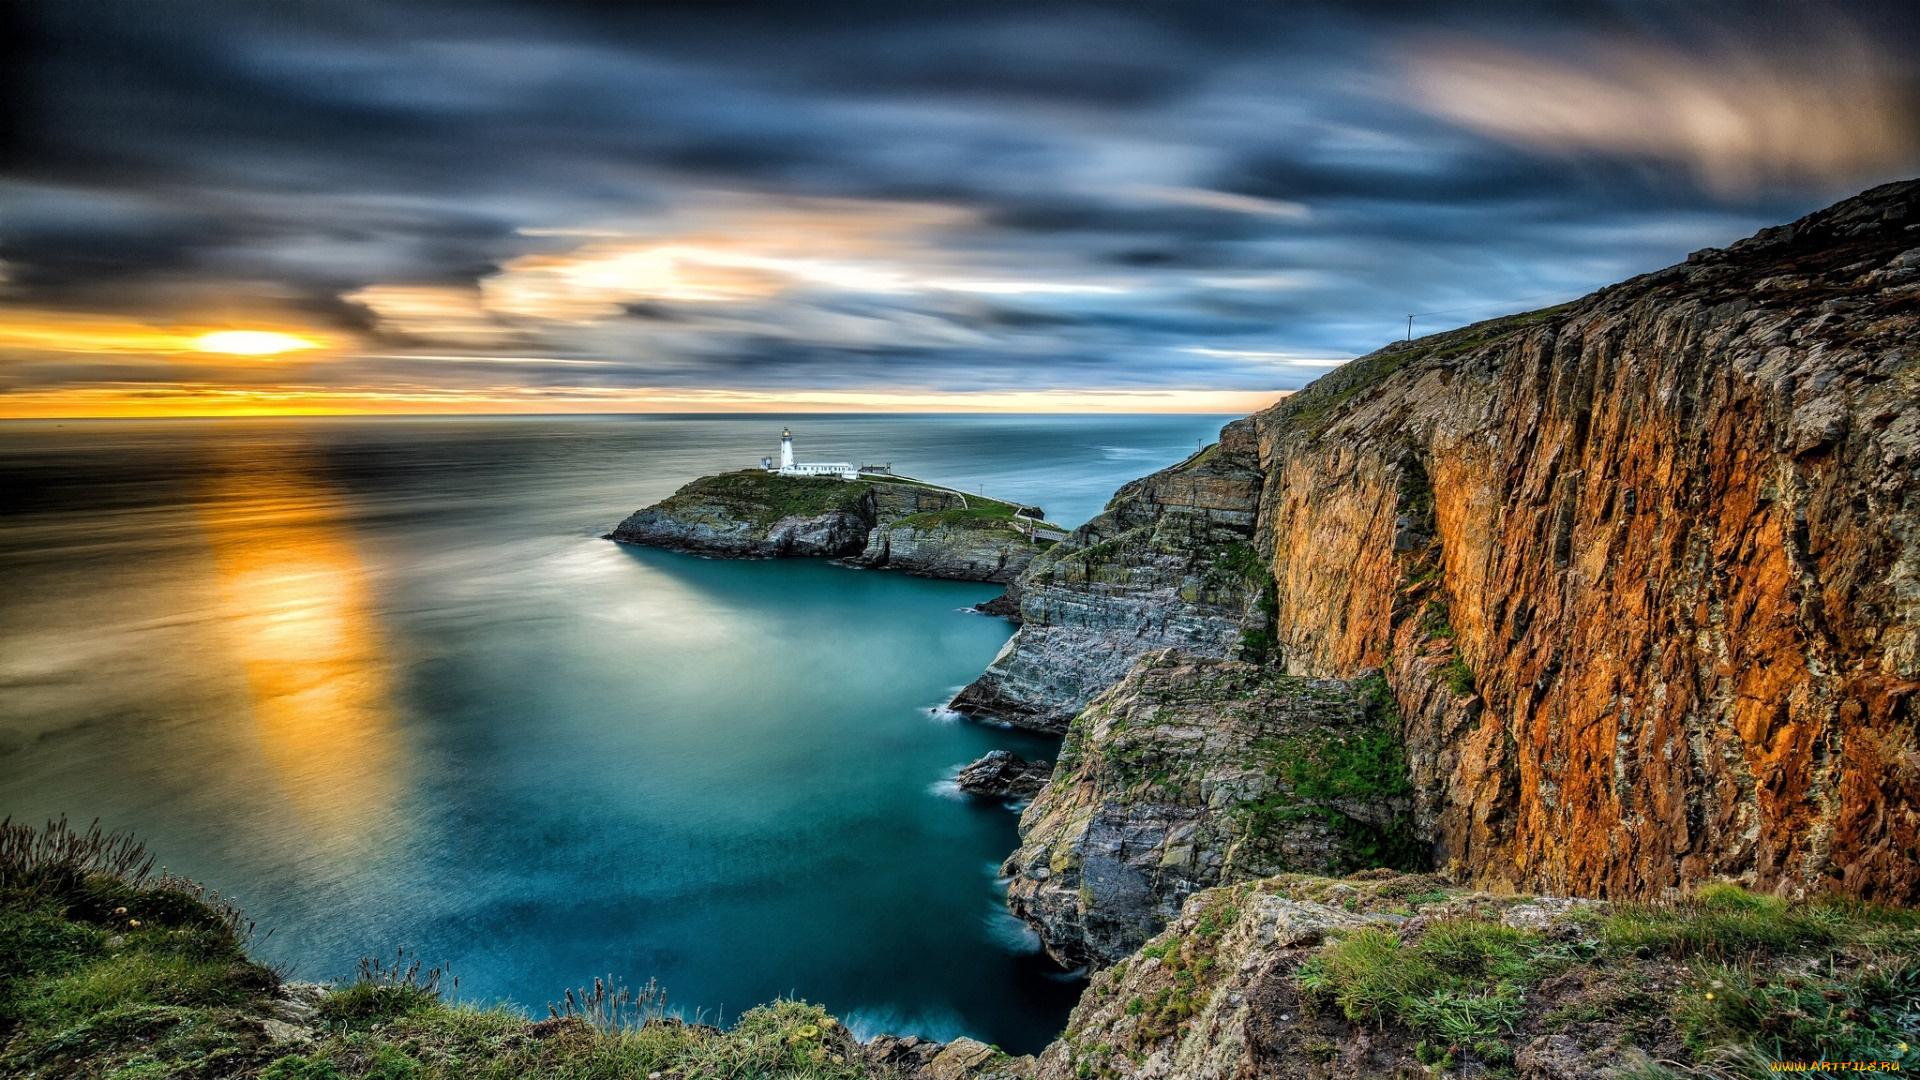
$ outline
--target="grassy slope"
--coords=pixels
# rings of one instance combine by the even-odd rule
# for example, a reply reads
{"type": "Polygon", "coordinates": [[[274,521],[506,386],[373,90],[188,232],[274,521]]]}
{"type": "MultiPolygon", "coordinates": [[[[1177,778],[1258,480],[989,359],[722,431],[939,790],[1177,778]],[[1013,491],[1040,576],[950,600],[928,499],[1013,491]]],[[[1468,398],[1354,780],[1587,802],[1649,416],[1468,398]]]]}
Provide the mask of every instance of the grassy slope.
{"type": "Polygon", "coordinates": [[[569,1018],[535,1024],[512,1008],[478,1008],[441,1001],[438,973],[363,964],[359,979],[325,995],[302,1040],[276,1043],[269,1037],[282,976],[246,956],[247,924],[231,909],[184,880],[150,877],[151,860],[131,842],[69,831],[63,824],[43,830],[0,825],[0,1076],[156,1080],[163,1077],[258,1077],[264,1080],[427,1080],[458,1077],[645,1078],[651,1074],[860,1080],[893,1075],[861,1058],[847,1030],[814,1005],[786,1000],[749,1011],[726,1031],[664,1017],[658,995],[629,999],[591,992],[571,1000],[569,1018]]]}
{"type": "MultiPolygon", "coordinates": [[[[657,995],[569,994],[565,1018],[535,1023],[513,1009],[448,1004],[439,997],[439,973],[364,964],[357,980],[327,992],[295,1041],[273,1041],[282,976],[246,955],[249,927],[236,911],[179,878],[150,877],[151,860],[132,842],[70,831],[62,824],[43,830],[0,824],[0,1075],[42,1078],[258,1077],[267,1080],[433,1080],[457,1077],[611,1078],[774,1077],[857,1080],[895,1075],[864,1058],[845,1028],[814,1005],[786,1000],[748,1011],[726,1030],[668,1019],[657,995]]],[[[1638,1062],[1616,1076],[1762,1076],[1769,1061],[1893,1061],[1920,1068],[1920,913],[1830,899],[1794,904],[1720,885],[1672,905],[1591,905],[1546,933],[1501,925],[1501,899],[1465,896],[1438,877],[1374,872],[1339,881],[1294,874],[1214,891],[1219,915],[1187,938],[1166,934],[1141,951],[1159,959],[1164,990],[1125,1004],[1147,1035],[1179,1029],[1212,977],[1207,955],[1245,890],[1284,893],[1294,899],[1421,916],[1422,930],[1363,930],[1336,936],[1296,970],[1294,981],[1325,1015],[1410,1040],[1432,1071],[1494,1077],[1511,1075],[1515,1049],[1541,1031],[1650,1047],[1684,1045],[1690,1065],[1638,1062]]]]}
{"type": "Polygon", "coordinates": [[[1465,1080],[1581,1076],[1620,1080],[1753,1079],[1776,1074],[1772,1062],[1881,1062],[1909,1072],[1920,1064],[1920,913],[1835,900],[1791,903],[1719,883],[1673,904],[1577,904],[1568,913],[1510,924],[1505,913],[1534,904],[1531,898],[1468,893],[1436,875],[1367,871],[1342,880],[1290,874],[1196,894],[1182,920],[1120,965],[1095,975],[1062,1042],[1072,1073],[1084,1080],[1116,1080],[1206,1023],[1222,982],[1268,961],[1244,943],[1261,940],[1257,894],[1399,919],[1344,931],[1273,969],[1287,985],[1281,992],[1258,982],[1230,1005],[1256,1001],[1249,1031],[1267,1060],[1295,1064],[1300,1077],[1457,1075],[1465,1080]],[[1562,1063],[1542,1070],[1536,1059],[1543,1049],[1562,1063]]]}
{"type": "MultiPolygon", "coordinates": [[[[659,505],[664,511],[677,512],[717,509],[727,518],[750,521],[765,527],[787,516],[816,516],[836,511],[857,511],[868,490],[876,485],[934,486],[890,476],[848,481],[830,477],[782,477],[759,470],[744,470],[702,478],[687,485],[659,505]]],[[[1012,529],[1017,505],[978,495],[966,495],[967,508],[921,513],[893,523],[924,529],[942,526],[966,528],[1012,529]]]]}
{"type": "Polygon", "coordinates": [[[1740,1076],[1771,1072],[1768,1062],[1898,1061],[1908,1070],[1920,1064],[1920,913],[1830,899],[1796,904],[1718,883],[1674,904],[1595,905],[1576,912],[1559,933],[1510,927],[1489,911],[1443,912],[1416,935],[1367,928],[1335,938],[1296,972],[1302,992],[1354,1022],[1400,1025],[1421,1038],[1420,1060],[1446,1070],[1471,1063],[1498,1074],[1512,1063],[1516,1032],[1593,1034],[1596,1028],[1647,1049],[1676,1040],[1693,1062],[1629,1065],[1627,1072],[1648,1078],[1692,1074],[1740,1076]],[[1550,980],[1561,993],[1545,1013],[1536,1005],[1550,980]]]}
{"type": "Polygon", "coordinates": [[[759,470],[747,470],[701,478],[689,484],[658,505],[665,511],[703,517],[706,511],[717,511],[722,518],[749,521],[765,528],[788,516],[816,516],[836,511],[857,511],[869,487],[864,481],[847,482],[836,478],[774,476],[759,470]]]}

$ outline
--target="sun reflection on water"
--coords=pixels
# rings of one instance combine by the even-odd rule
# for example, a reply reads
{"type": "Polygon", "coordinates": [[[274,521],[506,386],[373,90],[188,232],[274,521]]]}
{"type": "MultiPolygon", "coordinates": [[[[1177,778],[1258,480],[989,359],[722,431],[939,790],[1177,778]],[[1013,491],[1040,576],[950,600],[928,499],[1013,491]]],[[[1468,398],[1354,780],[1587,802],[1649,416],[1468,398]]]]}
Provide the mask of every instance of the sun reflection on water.
{"type": "Polygon", "coordinates": [[[248,687],[255,730],[272,780],[318,844],[334,852],[359,847],[392,818],[400,757],[394,726],[391,661],[376,620],[372,587],[353,542],[341,499],[292,449],[231,455],[216,469],[198,513],[212,550],[223,611],[248,687]]]}

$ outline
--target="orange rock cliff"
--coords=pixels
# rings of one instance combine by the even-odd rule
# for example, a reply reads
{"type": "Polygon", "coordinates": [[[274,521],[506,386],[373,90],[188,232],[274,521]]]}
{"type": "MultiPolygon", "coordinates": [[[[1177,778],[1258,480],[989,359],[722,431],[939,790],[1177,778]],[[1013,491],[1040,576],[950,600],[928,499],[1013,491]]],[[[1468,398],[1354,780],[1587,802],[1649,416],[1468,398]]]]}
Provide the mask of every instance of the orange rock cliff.
{"type": "Polygon", "coordinates": [[[1828,889],[1909,903],[1920,898],[1920,753],[1915,733],[1920,661],[1920,180],[1880,187],[1807,218],[1559,307],[1391,347],[1355,362],[1255,417],[1263,475],[1258,542],[1276,580],[1278,659],[1294,674],[1345,677],[1380,666],[1401,705],[1423,820],[1442,856],[1475,884],[1600,896],[1650,896],[1711,876],[1791,894],[1828,889]]]}
{"type": "Polygon", "coordinates": [[[1265,412],[1227,426],[1217,447],[1121,489],[1106,512],[1034,562],[1017,584],[1022,629],[955,707],[1069,735],[1060,770],[1023,821],[1022,912],[1063,955],[1119,956],[1195,889],[1244,877],[1234,846],[1202,852],[1181,834],[1130,842],[1144,826],[1214,814],[1221,836],[1248,836],[1253,795],[1203,778],[1227,774],[1146,714],[1122,737],[1093,722],[1146,685],[1172,696],[1180,657],[1261,661],[1260,672],[1350,681],[1380,669],[1404,730],[1416,839],[1466,882],[1488,888],[1608,897],[1662,897],[1715,877],[1790,896],[1830,890],[1908,904],[1920,899],[1920,706],[1920,180],[1880,187],[1799,221],[1553,308],[1396,344],[1348,364],[1265,412]],[[1198,780],[1121,791],[1131,760],[1198,780]],[[1075,930],[1097,915],[1131,927],[1104,947],[1075,930]],[[1187,876],[1170,886],[1164,860],[1176,853],[1187,876]]]}

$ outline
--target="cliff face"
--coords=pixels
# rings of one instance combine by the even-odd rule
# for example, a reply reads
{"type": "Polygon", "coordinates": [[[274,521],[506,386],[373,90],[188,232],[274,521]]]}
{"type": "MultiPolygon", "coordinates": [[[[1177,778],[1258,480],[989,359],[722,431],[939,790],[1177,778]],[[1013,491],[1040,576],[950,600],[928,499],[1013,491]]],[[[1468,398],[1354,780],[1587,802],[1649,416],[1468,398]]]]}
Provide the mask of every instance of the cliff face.
{"type": "Polygon", "coordinates": [[[1337,872],[1384,858],[1415,859],[1398,717],[1384,701],[1384,683],[1294,679],[1246,663],[1184,656],[1169,651],[1145,656],[1127,677],[1077,716],[1064,739],[1057,771],[1021,818],[1022,846],[1005,862],[1010,910],[1036,927],[1050,952],[1069,966],[1105,967],[1132,952],[1177,916],[1188,896],[1201,889],[1286,871],[1337,872]]]}
{"type": "Polygon", "coordinates": [[[873,528],[860,555],[853,561],[866,566],[895,569],[922,576],[1012,584],[1051,542],[1026,538],[1001,518],[982,519],[960,511],[938,511],[919,514],[873,528]]]}
{"type": "Polygon", "coordinates": [[[1219,443],[1187,461],[1122,487],[1103,513],[1033,561],[1016,583],[1021,628],[983,675],[954,698],[952,708],[1041,730],[1061,731],[1081,708],[1117,681],[1146,653],[1170,647],[1201,656],[1227,657],[1238,651],[1245,618],[1259,591],[1245,571],[1254,568],[1251,547],[1261,485],[1255,428],[1243,420],[1225,428],[1219,443]]]}
{"type": "Polygon", "coordinates": [[[1724,876],[1787,894],[1827,889],[1909,902],[1920,899],[1920,760],[1914,696],[1920,688],[1920,181],[1882,187],[1807,218],[1560,307],[1392,347],[1355,362],[1255,418],[1261,464],[1260,547],[1276,582],[1277,661],[1294,674],[1340,678],[1381,666],[1405,715],[1421,824],[1469,880],[1492,886],[1594,895],[1653,895],[1703,877],[1724,876]]]}
{"type": "Polygon", "coordinates": [[[752,470],[700,478],[661,502],[630,515],[608,537],[619,541],[732,558],[795,556],[847,557],[855,564],[948,579],[1011,583],[1050,542],[1028,538],[1014,523],[1012,505],[990,500],[968,500],[959,494],[915,483],[778,476],[752,470]]]}

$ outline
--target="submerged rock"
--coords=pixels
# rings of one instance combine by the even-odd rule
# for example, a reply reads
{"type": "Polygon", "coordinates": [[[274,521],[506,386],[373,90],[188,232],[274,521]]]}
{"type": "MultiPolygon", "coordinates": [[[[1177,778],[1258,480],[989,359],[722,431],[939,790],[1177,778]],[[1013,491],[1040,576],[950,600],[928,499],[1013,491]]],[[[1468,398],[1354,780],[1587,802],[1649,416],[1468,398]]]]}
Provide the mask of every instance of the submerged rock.
{"type": "Polygon", "coordinates": [[[988,796],[1031,798],[1045,786],[1052,774],[1052,763],[1044,761],[1029,761],[1004,750],[995,750],[963,768],[955,779],[962,790],[972,794],[988,796]]]}

